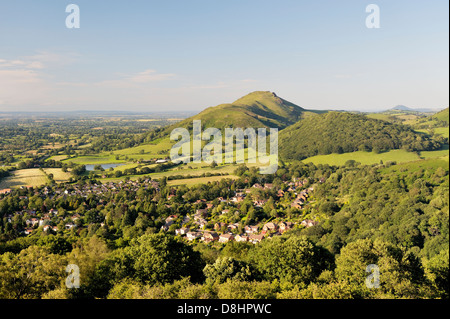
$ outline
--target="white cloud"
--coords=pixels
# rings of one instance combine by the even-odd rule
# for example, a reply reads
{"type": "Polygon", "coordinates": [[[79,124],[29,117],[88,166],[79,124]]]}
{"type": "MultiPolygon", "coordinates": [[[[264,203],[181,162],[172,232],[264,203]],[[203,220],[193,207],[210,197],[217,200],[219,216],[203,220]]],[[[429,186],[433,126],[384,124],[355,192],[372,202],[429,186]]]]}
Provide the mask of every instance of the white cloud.
{"type": "Polygon", "coordinates": [[[43,51],[31,56],[18,57],[13,59],[0,58],[0,99],[2,103],[0,110],[20,110],[22,106],[25,111],[30,105],[41,106],[60,106],[64,105],[74,107],[81,105],[114,104],[118,99],[125,105],[128,101],[143,105],[148,100],[148,91],[155,87],[156,83],[172,79],[177,76],[172,73],[160,73],[152,69],[146,69],[141,72],[124,74],[117,74],[108,80],[89,82],[58,80],[55,72],[62,66],[73,63],[78,58],[78,54],[61,54],[43,51]]]}
{"type": "Polygon", "coordinates": [[[45,76],[42,72],[46,65],[39,59],[28,57],[24,58],[14,59],[0,59],[0,99],[3,106],[2,110],[6,108],[12,108],[6,110],[8,111],[18,106],[25,105],[35,105],[47,99],[51,90],[51,85],[45,80],[45,76]]]}
{"type": "MultiPolygon", "coordinates": [[[[14,108],[12,107],[23,105],[34,105],[48,98],[48,94],[51,89],[48,83],[40,77],[39,73],[35,70],[22,68],[20,69],[0,69],[0,99],[4,106],[14,108]]],[[[14,109],[7,109],[8,112],[14,109]]]]}
{"type": "Polygon", "coordinates": [[[31,69],[43,69],[45,65],[41,62],[36,60],[10,60],[0,59],[0,69],[16,68],[31,69]]]}
{"type": "Polygon", "coordinates": [[[256,89],[259,82],[248,78],[240,79],[228,79],[224,81],[201,82],[193,83],[191,78],[150,68],[146,68],[139,72],[117,73],[106,76],[104,80],[90,81],[83,81],[76,78],[61,78],[60,72],[62,66],[76,62],[77,54],[59,54],[48,52],[40,52],[35,55],[17,57],[13,59],[0,58],[0,111],[28,111],[32,106],[41,111],[84,109],[88,108],[97,109],[121,109],[128,108],[149,110],[153,108],[178,108],[182,105],[198,108],[204,107],[211,103],[218,103],[230,96],[239,96],[256,89]],[[190,105],[185,105],[188,100],[190,105]]]}

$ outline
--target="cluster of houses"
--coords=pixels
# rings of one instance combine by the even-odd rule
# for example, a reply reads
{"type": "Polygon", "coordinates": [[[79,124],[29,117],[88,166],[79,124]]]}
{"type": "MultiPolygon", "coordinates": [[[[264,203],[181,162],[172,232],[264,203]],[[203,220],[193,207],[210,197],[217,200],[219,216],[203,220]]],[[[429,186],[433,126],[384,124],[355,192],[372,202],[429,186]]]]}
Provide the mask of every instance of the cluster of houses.
{"type": "MultiPolygon", "coordinates": [[[[231,241],[242,242],[250,242],[255,244],[260,242],[265,238],[269,238],[280,235],[284,232],[293,228],[295,223],[282,221],[278,223],[273,222],[269,222],[259,225],[246,225],[242,228],[240,222],[228,224],[221,222],[214,223],[214,230],[205,230],[208,223],[207,218],[208,214],[208,210],[212,206],[208,206],[203,209],[197,209],[192,218],[197,229],[193,230],[184,226],[174,231],[176,235],[184,236],[188,241],[199,240],[206,242],[211,242],[216,241],[222,243],[226,243],[231,241]],[[236,234],[240,228],[242,234],[236,234]]],[[[280,190],[276,194],[280,198],[288,192],[293,192],[296,196],[291,205],[291,207],[301,208],[309,198],[309,193],[315,188],[311,187],[303,189],[304,186],[310,182],[307,180],[300,180],[294,179],[294,182],[288,182],[286,191],[280,190]]],[[[251,189],[245,189],[243,190],[237,190],[235,194],[229,201],[234,204],[244,201],[247,195],[251,193],[251,189]]],[[[318,224],[318,222],[307,218],[299,223],[302,227],[311,227],[318,224]]],[[[273,185],[268,183],[263,186],[257,183],[251,187],[263,190],[273,189],[273,185]]],[[[162,229],[167,230],[169,225],[178,217],[170,215],[162,229]]],[[[262,207],[266,204],[267,200],[253,200],[254,207],[262,207]]],[[[187,215],[181,224],[184,224],[191,219],[187,215]]],[[[229,213],[231,209],[225,209],[220,212],[223,214],[229,213]]],[[[229,202],[223,198],[219,198],[220,202],[229,202]]],[[[213,205],[209,203],[206,205],[213,205]]]]}
{"type": "MultiPolygon", "coordinates": [[[[66,190],[56,189],[54,194],[59,194],[63,193],[70,196],[75,195],[86,197],[91,194],[96,195],[101,195],[105,193],[112,192],[118,192],[122,190],[136,191],[143,186],[146,188],[152,187],[159,191],[159,183],[156,181],[148,179],[144,179],[143,183],[136,181],[129,181],[111,182],[107,182],[103,184],[92,184],[94,185],[87,184],[80,186],[76,185],[72,186],[70,190],[66,190]]],[[[45,195],[46,188],[44,188],[44,193],[45,195]]]]}
{"type": "MultiPolygon", "coordinates": [[[[101,195],[110,192],[117,192],[124,190],[136,191],[143,186],[146,188],[152,187],[159,191],[159,182],[147,179],[142,184],[137,181],[119,182],[118,183],[110,182],[100,185],[96,184],[74,185],[69,188],[59,187],[52,189],[49,187],[45,187],[40,190],[40,194],[52,198],[56,198],[60,196],[71,196],[78,195],[87,198],[90,194],[97,195],[101,195]]],[[[26,216],[28,217],[25,221],[26,227],[21,231],[25,235],[29,235],[37,228],[42,226],[43,231],[47,231],[50,230],[54,232],[61,230],[56,226],[52,226],[50,221],[55,217],[58,217],[58,211],[55,209],[51,209],[47,212],[43,214],[37,214],[35,210],[26,209],[8,214],[5,216],[8,222],[12,222],[13,215],[26,216]]],[[[71,219],[64,224],[64,229],[69,230],[76,227],[76,222],[81,216],[78,214],[74,214],[68,218],[71,219]]],[[[0,194],[8,194],[12,191],[9,189],[1,191],[0,194]]],[[[27,199],[27,196],[20,196],[20,199],[27,199]]],[[[23,186],[22,188],[31,188],[29,187],[23,186]]],[[[35,194],[39,194],[39,192],[35,192],[35,194]]],[[[62,221],[62,216],[59,216],[62,221]]]]}
{"type": "MultiPolygon", "coordinates": [[[[35,210],[26,210],[18,211],[13,214],[6,215],[7,222],[12,222],[13,215],[26,216],[28,217],[25,221],[26,226],[22,233],[26,235],[30,234],[38,227],[42,227],[43,231],[51,230],[55,232],[59,230],[58,226],[52,226],[51,223],[52,218],[58,215],[58,211],[55,209],[50,209],[50,212],[44,213],[41,217],[37,217],[37,214],[35,210]]],[[[75,221],[80,218],[80,214],[75,214],[68,218],[71,220],[63,225],[65,229],[70,229],[76,226],[75,221]]],[[[62,217],[59,218],[62,220],[62,217]]]]}
{"type": "MultiPolygon", "coordinates": [[[[201,209],[196,209],[192,215],[183,216],[181,227],[175,230],[176,235],[184,236],[189,241],[198,239],[205,242],[216,242],[226,243],[232,241],[257,243],[266,238],[271,238],[293,228],[295,223],[287,221],[274,221],[253,225],[244,225],[240,222],[226,223],[211,219],[209,214],[214,206],[211,202],[201,199],[192,204],[202,203],[201,209]],[[185,226],[189,223],[189,227],[185,226]]],[[[54,198],[61,196],[81,196],[86,198],[90,195],[100,195],[112,192],[118,192],[122,190],[136,191],[143,187],[152,188],[159,192],[159,183],[150,179],[138,181],[109,182],[102,184],[71,185],[70,187],[58,186],[53,188],[45,187],[35,191],[47,197],[54,198]]],[[[44,231],[50,230],[55,231],[61,230],[50,221],[57,217],[65,222],[59,223],[59,227],[63,226],[66,231],[78,226],[76,221],[81,217],[76,213],[66,218],[58,215],[58,210],[52,209],[45,213],[37,215],[35,210],[25,210],[15,213],[26,217],[26,227],[23,231],[24,235],[29,235],[38,227],[43,227],[44,231]]],[[[314,187],[304,188],[310,181],[295,179],[291,182],[285,182],[286,186],[276,192],[280,199],[287,193],[291,196],[295,193],[295,197],[290,207],[302,208],[314,187]]],[[[252,189],[273,190],[273,185],[269,183],[263,185],[256,183],[250,188],[237,190],[233,197],[227,199],[220,197],[218,199],[220,203],[224,203],[227,208],[217,213],[222,214],[227,214],[237,209],[239,203],[243,201],[252,193],[252,189]]],[[[160,228],[164,231],[168,231],[175,221],[179,221],[179,216],[171,215],[165,219],[165,224],[160,228]]],[[[255,207],[263,207],[268,201],[254,198],[252,202],[255,207]]],[[[298,223],[304,227],[314,226],[318,222],[311,220],[304,220],[298,223]]],[[[171,192],[168,197],[169,202],[176,195],[171,192]]],[[[10,223],[14,214],[7,214],[7,218],[10,223]]],[[[12,190],[3,190],[1,194],[8,194],[12,190]]]]}
{"type": "MultiPolygon", "coordinates": [[[[282,221],[279,223],[269,222],[262,225],[244,225],[244,234],[233,234],[231,231],[239,227],[239,223],[236,223],[227,225],[223,223],[216,223],[214,226],[215,231],[198,230],[194,231],[190,231],[189,228],[184,228],[176,229],[175,233],[181,236],[185,236],[188,241],[199,239],[202,241],[207,242],[217,241],[221,243],[226,243],[231,241],[242,242],[250,242],[255,244],[260,242],[265,238],[271,238],[280,235],[284,232],[293,228],[294,224],[293,222],[286,222],[282,221]],[[219,235],[218,231],[224,227],[228,230],[219,235]]],[[[312,224],[303,223],[301,224],[309,228],[312,224]]]]}

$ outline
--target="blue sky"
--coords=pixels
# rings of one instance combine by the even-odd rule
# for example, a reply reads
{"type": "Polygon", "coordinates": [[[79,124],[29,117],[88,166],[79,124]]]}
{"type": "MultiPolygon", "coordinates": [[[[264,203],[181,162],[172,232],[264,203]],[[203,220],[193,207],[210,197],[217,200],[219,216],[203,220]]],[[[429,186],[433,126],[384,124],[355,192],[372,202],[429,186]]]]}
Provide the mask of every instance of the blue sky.
{"type": "Polygon", "coordinates": [[[448,106],[449,86],[448,0],[419,1],[409,0],[370,1],[356,0],[329,1],[273,0],[176,0],[166,1],[72,0],[12,1],[0,0],[0,111],[109,110],[158,111],[199,111],[210,106],[233,101],[250,92],[257,90],[275,91],[280,96],[305,108],[316,109],[380,110],[402,104],[411,107],[443,108],[448,106]],[[364,9],[372,2],[380,7],[380,29],[368,29],[364,23],[368,14],[364,9]],[[66,29],[66,6],[73,3],[80,7],[80,29],[66,29]]]}

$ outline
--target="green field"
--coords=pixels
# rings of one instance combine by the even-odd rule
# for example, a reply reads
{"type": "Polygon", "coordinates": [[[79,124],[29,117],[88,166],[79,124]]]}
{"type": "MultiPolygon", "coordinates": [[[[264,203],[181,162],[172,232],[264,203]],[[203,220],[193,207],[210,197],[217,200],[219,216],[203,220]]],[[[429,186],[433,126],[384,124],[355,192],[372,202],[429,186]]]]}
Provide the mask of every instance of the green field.
{"type": "Polygon", "coordinates": [[[45,168],[44,170],[46,174],[53,174],[53,177],[54,181],[59,183],[68,181],[71,176],[72,175],[68,172],[63,172],[62,169],[58,168],[45,168]]]}
{"type": "Polygon", "coordinates": [[[429,158],[435,158],[447,156],[449,155],[449,145],[445,145],[441,150],[433,151],[424,151],[420,153],[422,158],[428,159],[429,158]]]}
{"type": "Polygon", "coordinates": [[[85,165],[92,164],[109,164],[124,163],[124,160],[116,160],[115,156],[113,155],[109,155],[105,154],[103,155],[98,155],[80,156],[63,160],[63,162],[71,162],[77,164],[81,164],[85,165]]]}
{"type": "Polygon", "coordinates": [[[379,113],[370,113],[365,115],[368,117],[374,119],[382,120],[390,122],[392,120],[391,115],[393,114],[379,113]]]}
{"type": "Polygon", "coordinates": [[[435,134],[439,134],[443,136],[444,137],[449,138],[449,127],[438,127],[434,129],[435,134]]]}
{"type": "Polygon", "coordinates": [[[11,188],[16,188],[22,186],[38,186],[46,183],[47,179],[46,175],[38,169],[22,169],[24,170],[19,170],[12,172],[12,176],[6,178],[0,182],[0,189],[11,188]]]}
{"type": "Polygon", "coordinates": [[[114,156],[117,155],[127,156],[131,159],[142,159],[147,160],[157,158],[164,158],[169,154],[171,147],[175,143],[168,138],[165,139],[154,141],[154,143],[141,145],[135,147],[114,151],[114,156]]]}
{"type": "Polygon", "coordinates": [[[434,133],[438,135],[442,135],[444,137],[449,138],[449,127],[433,127],[435,128],[425,129],[418,129],[414,131],[418,132],[428,134],[434,133]]]}
{"type": "MultiPolygon", "coordinates": [[[[125,149],[105,153],[101,153],[97,155],[91,155],[79,156],[63,160],[63,162],[72,162],[76,164],[81,164],[86,165],[93,164],[91,165],[100,164],[111,164],[126,163],[129,161],[142,159],[143,160],[149,160],[157,158],[163,158],[167,157],[174,142],[167,138],[162,140],[159,140],[157,144],[147,144],[125,149]],[[115,159],[117,155],[120,155],[119,159],[115,159]]],[[[55,155],[54,158],[58,158],[55,155]]],[[[134,165],[130,167],[136,166],[134,165]]]]}
{"type": "Polygon", "coordinates": [[[417,154],[405,151],[406,150],[390,150],[392,151],[377,154],[372,152],[367,152],[359,151],[350,153],[338,154],[320,155],[308,158],[303,160],[304,163],[308,163],[310,162],[316,165],[320,164],[337,165],[335,166],[343,165],[349,160],[354,160],[364,165],[369,165],[379,163],[383,160],[383,163],[390,161],[394,161],[398,163],[412,161],[420,159],[420,158],[417,154]]]}
{"type": "Polygon", "coordinates": [[[52,156],[47,159],[47,160],[62,161],[66,159],[67,159],[68,155],[54,155],[56,156],[52,156]]]}
{"type": "Polygon", "coordinates": [[[413,172],[420,170],[425,170],[430,172],[430,174],[434,172],[438,167],[444,168],[447,172],[449,169],[449,155],[439,158],[433,158],[424,160],[420,160],[406,163],[402,163],[398,165],[395,165],[379,170],[384,173],[394,172],[400,174],[406,175],[413,172]]]}
{"type": "Polygon", "coordinates": [[[204,177],[198,178],[186,179],[174,180],[168,181],[168,185],[173,186],[178,186],[182,185],[191,186],[199,184],[206,184],[204,183],[219,181],[224,178],[236,179],[239,177],[232,175],[228,175],[230,176],[218,176],[204,177]]]}
{"type": "MultiPolygon", "coordinates": [[[[0,189],[11,188],[17,188],[21,186],[31,186],[36,187],[47,183],[48,179],[46,175],[40,169],[34,168],[36,169],[25,169],[14,171],[13,170],[12,175],[6,178],[0,182],[0,189]]],[[[66,172],[62,172],[61,168],[46,168],[44,170],[46,174],[53,174],[55,182],[63,182],[67,181],[71,177],[70,173],[66,172]]]]}

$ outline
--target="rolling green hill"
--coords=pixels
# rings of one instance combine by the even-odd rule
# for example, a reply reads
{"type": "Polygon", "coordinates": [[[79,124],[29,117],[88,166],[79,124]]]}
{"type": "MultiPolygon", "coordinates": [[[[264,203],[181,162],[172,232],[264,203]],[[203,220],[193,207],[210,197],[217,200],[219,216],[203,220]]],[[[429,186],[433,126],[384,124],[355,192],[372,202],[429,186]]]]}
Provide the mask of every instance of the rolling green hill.
{"type": "Polygon", "coordinates": [[[274,93],[267,91],[255,91],[239,99],[232,103],[223,104],[213,107],[208,108],[194,116],[168,127],[165,132],[169,132],[176,127],[192,128],[192,124],[193,120],[202,120],[202,128],[211,127],[222,129],[226,127],[235,128],[246,128],[250,127],[255,128],[275,128],[282,129],[296,122],[300,119],[312,114],[321,113],[320,111],[314,111],[306,110],[298,106],[279,97],[274,93]]]}
{"type": "Polygon", "coordinates": [[[432,118],[442,122],[446,122],[448,126],[449,120],[449,109],[447,106],[447,108],[433,115],[432,118]]]}
{"type": "MultiPolygon", "coordinates": [[[[295,159],[302,160],[313,157],[311,161],[326,162],[330,161],[329,157],[319,157],[323,155],[348,153],[338,159],[345,162],[354,155],[363,163],[393,160],[400,161],[417,159],[421,155],[408,152],[434,151],[441,147],[443,143],[433,140],[429,134],[415,131],[408,125],[385,120],[377,115],[373,118],[363,114],[332,111],[334,112],[307,110],[279,97],[274,93],[267,91],[255,91],[231,103],[210,107],[195,115],[182,121],[148,134],[148,136],[140,139],[153,143],[146,142],[134,147],[102,153],[96,162],[107,163],[111,161],[118,162],[141,159],[146,160],[168,156],[171,147],[175,142],[170,140],[169,136],[173,129],[181,126],[191,131],[194,120],[201,120],[203,129],[210,127],[221,129],[229,127],[251,128],[279,128],[279,154],[282,159],[295,159]],[[399,150],[398,152],[388,153],[392,150],[399,150]]],[[[69,159],[75,162],[79,160],[85,163],[92,158],[81,158],[69,159]]],[[[445,110],[435,115],[440,118],[445,115],[445,110]]],[[[208,141],[202,141],[203,147],[208,141]]]]}
{"type": "Polygon", "coordinates": [[[394,149],[403,149],[409,151],[435,150],[442,146],[438,143],[431,140],[429,136],[415,132],[407,126],[369,118],[363,115],[335,111],[310,117],[306,120],[301,120],[280,132],[279,139],[279,154],[286,159],[297,159],[301,160],[313,156],[320,155],[348,153],[358,151],[372,151],[377,153],[394,149]]]}

